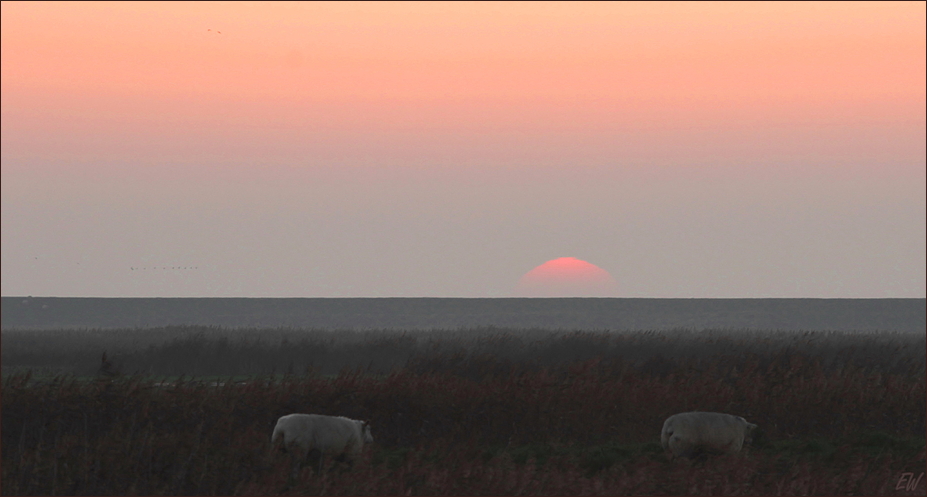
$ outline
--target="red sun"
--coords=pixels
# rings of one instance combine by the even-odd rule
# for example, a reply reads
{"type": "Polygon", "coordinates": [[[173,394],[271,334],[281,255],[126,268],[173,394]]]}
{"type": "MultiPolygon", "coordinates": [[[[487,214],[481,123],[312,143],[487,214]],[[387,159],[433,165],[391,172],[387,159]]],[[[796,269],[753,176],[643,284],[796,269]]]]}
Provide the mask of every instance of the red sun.
{"type": "Polygon", "coordinates": [[[571,257],[561,257],[544,263],[528,272],[519,280],[516,290],[516,295],[528,297],[598,297],[615,296],[617,289],[617,283],[608,272],[591,263],[571,257]]]}

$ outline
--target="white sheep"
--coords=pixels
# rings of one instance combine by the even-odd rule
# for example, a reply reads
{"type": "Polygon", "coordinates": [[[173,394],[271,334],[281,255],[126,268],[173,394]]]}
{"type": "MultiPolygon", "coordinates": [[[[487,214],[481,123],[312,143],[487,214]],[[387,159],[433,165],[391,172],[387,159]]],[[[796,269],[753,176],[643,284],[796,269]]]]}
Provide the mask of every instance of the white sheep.
{"type": "Polygon", "coordinates": [[[310,452],[318,453],[319,461],[319,471],[321,471],[324,455],[328,454],[342,459],[346,456],[352,458],[348,461],[353,465],[353,460],[362,450],[365,443],[372,443],[373,439],[369,425],[365,422],[347,418],[312,414],[290,414],[279,418],[274,429],[271,441],[273,446],[278,446],[284,452],[291,451],[293,459],[293,477],[297,475],[301,463],[308,459],[310,452]]]}
{"type": "Polygon", "coordinates": [[[740,452],[745,441],[750,441],[757,425],[749,423],[742,417],[722,413],[706,412],[686,412],[670,416],[664,423],[661,436],[661,442],[664,449],[672,452],[672,458],[681,457],[692,458],[703,453],[710,454],[734,454],[740,452]]]}

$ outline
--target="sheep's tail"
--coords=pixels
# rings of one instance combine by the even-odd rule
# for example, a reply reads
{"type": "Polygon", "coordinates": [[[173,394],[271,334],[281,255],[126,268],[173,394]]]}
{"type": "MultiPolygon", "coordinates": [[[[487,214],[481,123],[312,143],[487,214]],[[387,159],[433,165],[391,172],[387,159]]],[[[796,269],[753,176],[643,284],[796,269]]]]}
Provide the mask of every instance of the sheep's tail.
{"type": "Polygon", "coordinates": [[[661,444],[664,450],[668,449],[669,445],[669,441],[673,434],[673,430],[671,426],[663,429],[661,436],[661,444]]]}
{"type": "Polygon", "coordinates": [[[271,445],[275,445],[279,440],[284,438],[284,432],[280,425],[281,424],[277,424],[273,432],[271,440],[271,445]]]}

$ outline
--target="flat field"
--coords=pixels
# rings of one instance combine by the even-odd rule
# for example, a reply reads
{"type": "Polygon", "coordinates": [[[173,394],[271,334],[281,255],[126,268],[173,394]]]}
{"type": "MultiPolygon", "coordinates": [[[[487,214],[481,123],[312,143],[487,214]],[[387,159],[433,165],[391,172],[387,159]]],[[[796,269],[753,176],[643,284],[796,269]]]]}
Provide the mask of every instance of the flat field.
{"type": "Polygon", "coordinates": [[[23,297],[1,297],[3,329],[88,329],[151,328],[180,325],[232,328],[274,328],[278,327],[332,329],[450,330],[491,326],[523,329],[616,330],[620,331],[689,329],[889,331],[923,333],[927,325],[927,307],[924,299],[878,299],[744,298],[740,299],[652,298],[62,298],[23,297]]]}
{"type": "Polygon", "coordinates": [[[867,494],[924,495],[925,439],[925,334],[904,333],[778,332],[724,330],[610,333],[488,328],[425,332],[170,327],[150,330],[61,330],[2,332],[2,493],[7,495],[64,494],[274,495],[279,494],[498,495],[867,494]],[[295,412],[341,415],[370,421],[376,441],[351,469],[335,462],[318,475],[307,466],[295,481],[288,481],[288,459],[270,450],[270,435],[278,416],[295,412]],[[668,461],[658,440],[663,421],[671,414],[692,410],[730,412],[761,426],[756,441],[737,456],[711,457],[694,461],[668,461]]]}

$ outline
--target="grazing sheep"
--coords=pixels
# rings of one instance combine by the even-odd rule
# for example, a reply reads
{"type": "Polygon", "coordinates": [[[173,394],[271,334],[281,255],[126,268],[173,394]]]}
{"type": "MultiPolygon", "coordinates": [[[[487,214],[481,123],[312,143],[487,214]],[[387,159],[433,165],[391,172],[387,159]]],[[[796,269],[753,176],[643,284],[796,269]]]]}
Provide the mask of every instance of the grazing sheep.
{"type": "Polygon", "coordinates": [[[364,444],[374,442],[369,426],[366,422],[346,418],[312,414],[290,414],[279,418],[274,429],[271,441],[275,447],[278,443],[284,452],[293,451],[294,464],[293,477],[297,475],[301,463],[309,457],[310,452],[318,453],[320,472],[325,453],[341,458],[349,455],[349,464],[362,451],[364,444]]]}
{"type": "Polygon", "coordinates": [[[692,458],[701,454],[734,454],[740,451],[745,441],[750,441],[757,425],[749,423],[742,417],[722,413],[706,412],[687,412],[670,416],[665,422],[662,430],[661,441],[663,448],[672,452],[672,459],[679,457],[692,458]]]}

